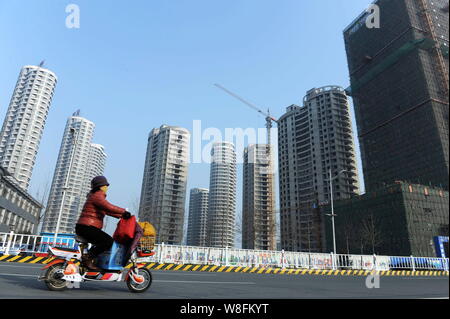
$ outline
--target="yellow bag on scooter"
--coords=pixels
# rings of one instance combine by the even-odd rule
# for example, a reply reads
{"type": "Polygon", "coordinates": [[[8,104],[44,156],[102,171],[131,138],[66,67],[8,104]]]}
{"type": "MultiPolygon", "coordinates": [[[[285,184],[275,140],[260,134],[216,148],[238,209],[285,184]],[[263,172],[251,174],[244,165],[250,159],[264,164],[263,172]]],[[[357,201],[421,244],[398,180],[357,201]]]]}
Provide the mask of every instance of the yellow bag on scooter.
{"type": "Polygon", "coordinates": [[[138,222],[138,223],[141,227],[143,230],[143,236],[147,236],[156,237],[156,230],[152,224],[148,222],[138,222]]]}
{"type": "Polygon", "coordinates": [[[152,224],[148,222],[138,222],[139,226],[143,229],[143,235],[139,242],[139,250],[141,255],[144,254],[151,254],[154,249],[155,245],[156,237],[156,230],[152,224]]]}

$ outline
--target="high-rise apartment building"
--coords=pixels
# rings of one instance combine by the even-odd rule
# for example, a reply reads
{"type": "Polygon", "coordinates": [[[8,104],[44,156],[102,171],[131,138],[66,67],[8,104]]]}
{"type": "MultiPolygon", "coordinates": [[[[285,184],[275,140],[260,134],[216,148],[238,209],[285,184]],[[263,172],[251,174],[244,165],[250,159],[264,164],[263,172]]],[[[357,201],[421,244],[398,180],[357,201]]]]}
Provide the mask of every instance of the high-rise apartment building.
{"type": "Polygon", "coordinates": [[[158,234],[157,239],[158,243],[175,244],[181,244],[183,239],[183,234],[185,203],[189,156],[190,134],[188,130],[183,128],[164,125],[159,128],[154,129],[149,133],[141,195],[139,213],[139,217],[141,221],[149,221],[154,225],[158,234]]]}
{"type": "Polygon", "coordinates": [[[58,233],[74,233],[75,226],[85,202],[87,195],[90,190],[90,182],[93,177],[103,174],[106,158],[103,146],[96,144],[92,144],[94,132],[95,124],[76,113],[68,119],[63,136],[50,192],[44,221],[42,231],[45,232],[55,232],[57,229],[58,217],[60,221],[58,229],[58,233]],[[64,195],[63,190],[66,183],[67,179],[67,188],[64,195]]]}
{"type": "Polygon", "coordinates": [[[449,28],[448,0],[379,0],[374,3],[380,7],[380,28],[367,28],[368,13],[363,13],[345,29],[344,34],[351,84],[348,91],[353,97],[361,151],[366,191],[374,191],[397,180],[412,183],[438,186],[448,190],[449,170],[449,112],[449,80],[448,76],[449,28]]]}
{"type": "Polygon", "coordinates": [[[18,181],[20,186],[26,190],[28,189],[40,142],[43,132],[46,120],[53,96],[57,80],[56,75],[51,71],[40,66],[24,66],[19,75],[0,134],[0,165],[5,169],[18,181]]]}
{"type": "Polygon", "coordinates": [[[202,188],[195,188],[190,191],[189,212],[188,224],[187,237],[187,246],[206,246],[207,224],[208,204],[209,190],[202,188]]]}
{"type": "Polygon", "coordinates": [[[280,222],[281,248],[290,251],[306,251],[319,252],[323,250],[325,245],[323,234],[323,223],[319,209],[319,204],[327,203],[331,197],[329,182],[330,171],[333,181],[333,198],[336,200],[348,198],[357,193],[359,188],[353,139],[348,99],[343,89],[337,86],[330,86],[309,90],[303,101],[303,107],[293,105],[288,107],[286,113],[278,120],[279,176],[280,202],[280,222]]]}
{"type": "Polygon", "coordinates": [[[243,199],[242,214],[243,218],[242,225],[242,248],[246,249],[267,250],[276,250],[275,190],[275,182],[272,155],[272,146],[265,144],[257,144],[246,147],[244,151],[243,180],[243,199]]]}
{"type": "Polygon", "coordinates": [[[103,175],[104,169],[106,165],[106,161],[107,157],[104,146],[99,144],[91,143],[89,153],[89,158],[88,165],[85,176],[84,180],[85,182],[82,193],[88,193],[91,188],[91,181],[94,177],[103,175]]]}
{"type": "Polygon", "coordinates": [[[235,243],[235,219],[236,197],[236,155],[234,145],[228,142],[218,142],[213,144],[211,152],[210,185],[209,192],[207,227],[207,246],[212,247],[234,247],[235,243]]]}

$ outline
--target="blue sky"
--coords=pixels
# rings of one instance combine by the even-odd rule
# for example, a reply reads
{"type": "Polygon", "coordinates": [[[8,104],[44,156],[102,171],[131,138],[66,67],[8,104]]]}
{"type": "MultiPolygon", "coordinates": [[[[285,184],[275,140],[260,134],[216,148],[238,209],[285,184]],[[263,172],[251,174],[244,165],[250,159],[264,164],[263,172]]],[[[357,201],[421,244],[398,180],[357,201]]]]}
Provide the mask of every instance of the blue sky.
{"type": "MultiPolygon", "coordinates": [[[[169,0],[116,1],[60,0],[0,0],[0,121],[4,118],[20,69],[23,65],[36,64],[45,59],[47,67],[57,74],[58,82],[34,170],[30,190],[32,195],[42,192],[47,182],[51,182],[64,127],[68,116],[80,108],[81,115],[96,123],[94,142],[105,145],[108,158],[105,174],[111,182],[109,200],[117,205],[134,209],[134,204],[140,195],[147,138],[150,130],[163,124],[182,126],[192,130],[193,120],[202,120],[202,127],[231,128],[264,127],[264,118],[215,87],[213,83],[219,83],[263,108],[269,107],[276,118],[281,115],[290,104],[299,104],[308,89],[332,84],[346,87],[350,84],[342,32],[369,4],[370,0],[169,0]],[[66,29],[66,6],[72,3],[80,7],[80,29],[66,29]]],[[[190,164],[188,187],[209,187],[209,164],[190,164]]],[[[239,167],[237,213],[240,214],[241,203],[242,171],[239,167]]]]}

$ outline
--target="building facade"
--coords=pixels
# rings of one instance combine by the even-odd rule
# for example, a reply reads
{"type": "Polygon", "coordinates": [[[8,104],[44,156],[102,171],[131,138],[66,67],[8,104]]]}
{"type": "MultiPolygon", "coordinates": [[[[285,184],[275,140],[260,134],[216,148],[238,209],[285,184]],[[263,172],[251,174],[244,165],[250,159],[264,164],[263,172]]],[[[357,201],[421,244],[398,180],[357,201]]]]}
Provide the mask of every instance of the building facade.
{"type": "Polygon", "coordinates": [[[380,7],[380,28],[366,28],[367,13],[361,14],[344,32],[351,84],[348,92],[353,96],[363,166],[366,190],[371,191],[398,180],[421,184],[431,184],[448,190],[449,170],[449,133],[448,64],[449,16],[447,0],[379,0],[375,2],[380,7]]]}
{"type": "Polygon", "coordinates": [[[234,144],[227,142],[219,142],[213,144],[211,152],[211,158],[210,179],[207,226],[207,246],[212,247],[235,247],[235,233],[236,185],[236,156],[234,144]]]}
{"type": "Polygon", "coordinates": [[[56,165],[43,224],[42,231],[47,233],[51,233],[55,232],[69,234],[74,233],[76,223],[86,200],[87,195],[90,190],[90,182],[93,177],[103,174],[106,158],[103,146],[96,144],[92,144],[95,126],[94,123],[80,116],[76,113],[68,119],[63,136],[61,145],[56,165]],[[63,190],[66,183],[67,179],[67,189],[63,195],[63,190]],[[60,221],[58,227],[58,218],[60,221]]]}
{"type": "Polygon", "coordinates": [[[42,205],[22,188],[17,180],[5,169],[0,166],[0,232],[8,232],[12,231],[23,234],[34,234],[36,233],[42,207],[42,205]]]}
{"type": "Polygon", "coordinates": [[[321,252],[324,248],[324,241],[322,227],[323,220],[318,208],[320,203],[327,203],[331,197],[329,182],[330,172],[333,180],[333,195],[334,199],[348,198],[358,193],[359,187],[348,99],[343,89],[337,86],[329,86],[308,91],[303,101],[303,107],[293,105],[288,107],[286,113],[278,120],[279,176],[280,202],[280,223],[281,247],[288,251],[302,251],[321,252]]]}
{"type": "Polygon", "coordinates": [[[244,151],[243,179],[242,232],[242,249],[269,250],[276,250],[276,234],[275,181],[272,156],[273,152],[271,146],[266,144],[257,144],[246,147],[244,151]]]}
{"type": "Polygon", "coordinates": [[[187,246],[198,246],[202,247],[206,246],[207,224],[208,205],[209,191],[208,189],[200,188],[191,189],[190,195],[189,208],[189,214],[187,234],[187,246]]]}
{"type": "Polygon", "coordinates": [[[24,66],[20,73],[12,96],[0,134],[0,166],[6,169],[18,181],[20,186],[26,190],[28,189],[41,139],[48,113],[52,100],[57,80],[56,75],[51,71],[40,66],[24,66]]]}
{"type": "Polygon", "coordinates": [[[154,225],[158,234],[157,239],[158,243],[175,244],[181,244],[183,239],[183,233],[185,206],[186,190],[188,171],[190,136],[189,130],[183,128],[164,125],[159,128],[153,129],[149,135],[146,156],[139,211],[139,217],[141,221],[148,221],[154,225]]]}
{"type": "Polygon", "coordinates": [[[86,171],[82,193],[86,193],[86,194],[90,191],[91,187],[91,181],[94,177],[103,175],[106,164],[107,156],[104,146],[96,143],[91,143],[89,152],[89,156],[88,165],[86,171]]]}
{"type": "MultiPolygon", "coordinates": [[[[334,209],[336,215],[335,222],[337,254],[371,254],[395,256],[417,256],[421,257],[436,256],[433,240],[436,236],[449,236],[449,193],[442,188],[402,182],[397,182],[359,196],[349,199],[335,202],[334,209]]],[[[328,251],[332,251],[332,226],[328,218],[325,225],[328,251]]],[[[322,210],[324,215],[331,212],[329,204],[322,210]]]]}

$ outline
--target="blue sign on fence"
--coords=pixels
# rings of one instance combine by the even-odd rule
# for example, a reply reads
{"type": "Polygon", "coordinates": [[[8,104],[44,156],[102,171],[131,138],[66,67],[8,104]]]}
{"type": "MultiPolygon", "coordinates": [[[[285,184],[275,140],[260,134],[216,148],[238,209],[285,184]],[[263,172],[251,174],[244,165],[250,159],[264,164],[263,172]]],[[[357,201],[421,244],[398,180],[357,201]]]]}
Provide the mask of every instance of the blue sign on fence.
{"type": "Polygon", "coordinates": [[[444,258],[448,258],[448,249],[449,237],[447,236],[435,236],[434,239],[435,248],[437,257],[444,258]]]}
{"type": "Polygon", "coordinates": [[[75,235],[73,234],[58,234],[57,236],[56,245],[54,242],[54,238],[55,234],[51,233],[43,232],[42,234],[41,232],[42,239],[41,244],[39,248],[39,252],[47,252],[49,246],[56,246],[68,248],[75,248],[76,244],[75,239],[75,235]]]}

